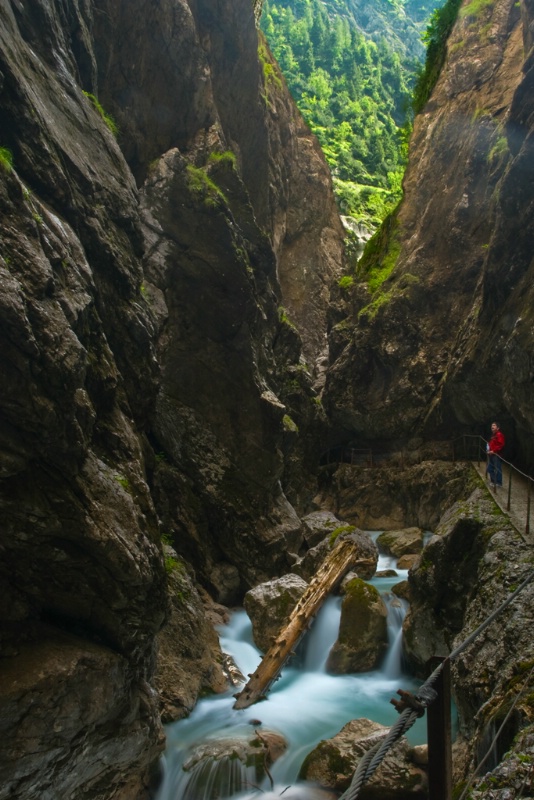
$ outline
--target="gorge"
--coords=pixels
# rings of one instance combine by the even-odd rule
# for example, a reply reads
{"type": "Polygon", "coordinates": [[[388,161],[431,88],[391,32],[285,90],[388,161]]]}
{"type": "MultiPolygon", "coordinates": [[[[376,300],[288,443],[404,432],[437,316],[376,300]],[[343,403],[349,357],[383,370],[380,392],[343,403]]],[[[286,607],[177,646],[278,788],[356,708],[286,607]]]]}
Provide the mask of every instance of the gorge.
{"type": "MultiPolygon", "coordinates": [[[[423,656],[447,649],[511,591],[532,565],[531,547],[496,508],[467,465],[419,462],[426,446],[464,433],[483,434],[496,416],[507,434],[509,458],[529,472],[533,461],[534,423],[532,397],[533,54],[534,2],[464,2],[447,46],[447,59],[428,103],[416,118],[402,202],[355,271],[348,266],[328,167],[264,42],[259,43],[251,0],[0,0],[0,412],[0,732],[0,799],[131,800],[154,796],[164,738],[162,722],[188,717],[200,695],[227,687],[212,618],[260,583],[289,573],[312,546],[303,519],[312,509],[326,509],[361,529],[417,525],[437,533],[410,574],[411,603],[405,646],[414,670],[422,670],[423,656]],[[323,453],[339,445],[408,453],[406,470],[392,464],[375,471],[320,464],[323,453]],[[391,267],[385,281],[372,292],[369,277],[386,263],[391,267]]],[[[525,678],[529,689],[508,723],[506,745],[497,752],[494,781],[508,787],[532,756],[532,590],[526,590],[519,606],[456,666],[454,679],[460,718],[456,780],[464,781],[525,678]],[[498,764],[509,747],[516,761],[498,764]]]]}

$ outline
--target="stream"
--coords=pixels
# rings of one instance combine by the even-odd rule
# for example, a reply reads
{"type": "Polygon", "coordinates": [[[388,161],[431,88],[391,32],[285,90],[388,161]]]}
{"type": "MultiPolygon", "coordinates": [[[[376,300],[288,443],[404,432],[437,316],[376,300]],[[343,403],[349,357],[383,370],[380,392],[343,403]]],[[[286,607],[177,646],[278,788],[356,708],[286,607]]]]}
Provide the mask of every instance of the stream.
{"type": "MultiPolygon", "coordinates": [[[[397,578],[373,578],[370,582],[382,593],[388,609],[388,625],[389,647],[381,669],[372,672],[339,676],[326,674],[325,667],[328,654],[337,637],[342,598],[330,596],[325,602],[311,628],[299,646],[296,657],[283,669],[281,677],[272,687],[267,699],[244,710],[233,710],[235,687],[224,694],[201,699],[189,717],[167,726],[167,747],[163,762],[163,780],[156,800],[210,800],[210,783],[205,774],[195,783],[194,771],[184,772],[183,765],[194,748],[213,739],[250,736],[252,720],[260,731],[268,729],[281,733],[288,742],[287,751],[270,768],[274,786],[272,790],[268,778],[260,788],[262,798],[283,796],[288,800],[313,797],[313,791],[297,781],[300,766],[308,753],[323,739],[332,738],[349,720],[365,717],[385,725],[393,725],[399,717],[390,702],[400,688],[412,692],[420,683],[403,673],[401,659],[403,621],[407,605],[390,593],[391,587],[406,578],[407,571],[397,570],[397,578]]],[[[232,656],[244,676],[255,671],[261,659],[261,653],[253,644],[250,620],[242,609],[232,613],[229,623],[219,629],[222,650],[232,656]]],[[[220,797],[242,799],[260,797],[259,790],[235,793],[233,787],[240,784],[241,776],[235,774],[220,797]]],[[[426,718],[421,718],[406,735],[412,745],[426,742],[426,718]]],[[[380,554],[377,570],[396,569],[396,559],[380,554]]],[[[236,759],[235,770],[242,768],[236,759]]]]}

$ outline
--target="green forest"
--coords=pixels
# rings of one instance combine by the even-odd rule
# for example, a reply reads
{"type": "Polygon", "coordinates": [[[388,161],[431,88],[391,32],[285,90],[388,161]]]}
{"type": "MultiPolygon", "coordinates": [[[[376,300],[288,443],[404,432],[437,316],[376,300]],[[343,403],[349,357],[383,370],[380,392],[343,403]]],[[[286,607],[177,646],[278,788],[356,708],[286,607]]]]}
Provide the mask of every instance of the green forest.
{"type": "MultiPolygon", "coordinates": [[[[340,212],[374,229],[400,199],[412,114],[412,92],[417,75],[421,70],[421,60],[409,54],[417,48],[405,48],[403,52],[387,39],[387,26],[374,39],[357,25],[357,19],[361,9],[356,10],[350,0],[265,0],[261,27],[301,112],[320,142],[331,169],[340,212]]],[[[405,13],[400,0],[381,3],[391,17],[405,13]]],[[[420,40],[420,30],[413,25],[408,34],[420,40]]],[[[367,4],[376,11],[382,0],[367,4]]]]}

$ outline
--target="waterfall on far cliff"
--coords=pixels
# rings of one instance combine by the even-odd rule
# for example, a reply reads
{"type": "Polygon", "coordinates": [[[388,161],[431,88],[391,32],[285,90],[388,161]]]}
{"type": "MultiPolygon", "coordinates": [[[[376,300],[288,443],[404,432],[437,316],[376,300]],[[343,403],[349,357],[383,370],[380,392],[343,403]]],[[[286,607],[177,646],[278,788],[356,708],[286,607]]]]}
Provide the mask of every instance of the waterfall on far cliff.
{"type": "MultiPolygon", "coordinates": [[[[269,778],[257,778],[253,766],[243,767],[234,756],[220,755],[220,741],[235,749],[254,730],[279,732],[287,740],[287,751],[270,768],[276,795],[291,785],[284,798],[313,797],[313,787],[307,785],[304,794],[298,784],[298,773],[304,759],[320,740],[333,736],[351,719],[365,717],[387,725],[393,725],[398,716],[390,702],[399,687],[410,691],[417,684],[401,671],[401,627],[406,605],[389,592],[391,586],[404,578],[406,574],[399,571],[395,578],[374,578],[372,583],[387,593],[385,599],[388,609],[389,650],[382,669],[367,673],[336,676],[326,674],[325,667],[328,654],[337,636],[341,602],[339,597],[328,598],[299,649],[295,662],[286,667],[265,700],[248,709],[237,711],[233,709],[233,692],[201,700],[189,718],[167,726],[168,740],[163,783],[157,800],[211,800],[215,797],[241,799],[258,795],[258,784],[263,794],[271,788],[269,778]],[[207,764],[201,757],[211,746],[216,754],[207,764]],[[256,787],[252,796],[250,787],[256,787]]],[[[253,672],[261,659],[261,654],[253,643],[250,623],[245,612],[239,609],[233,613],[228,624],[220,628],[221,648],[231,655],[244,675],[253,672]]],[[[426,726],[421,721],[407,735],[414,744],[426,740],[426,726]]],[[[379,570],[391,567],[392,558],[380,557],[379,570]]]]}

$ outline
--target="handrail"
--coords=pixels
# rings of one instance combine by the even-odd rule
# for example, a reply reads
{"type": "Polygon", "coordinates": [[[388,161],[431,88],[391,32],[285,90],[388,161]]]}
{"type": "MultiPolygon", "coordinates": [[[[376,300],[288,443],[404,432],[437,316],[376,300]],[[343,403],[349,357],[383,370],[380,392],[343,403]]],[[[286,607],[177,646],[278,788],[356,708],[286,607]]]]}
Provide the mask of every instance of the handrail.
{"type": "Polygon", "coordinates": [[[353,775],[350,785],[338,800],[356,800],[359,796],[362,785],[370,779],[391,747],[406,733],[416,720],[437,698],[437,693],[433,687],[447,663],[455,660],[500,614],[534,578],[534,572],[530,571],[519,586],[503,601],[499,607],[486,617],[480,625],[445,658],[419,688],[413,697],[407,692],[398,692],[402,697],[412,701],[402,703],[398,701],[392,701],[399,712],[400,716],[396,723],[390,727],[388,733],[377,741],[377,744],[363,755],[353,775]]]}
{"type": "MultiPolygon", "coordinates": [[[[440,442],[427,442],[420,450],[418,462],[414,460],[414,454],[410,453],[409,457],[405,451],[389,452],[378,451],[371,448],[353,448],[341,446],[332,448],[322,455],[320,462],[322,466],[328,466],[333,463],[344,463],[353,466],[363,466],[375,467],[390,461],[402,469],[409,463],[420,463],[425,460],[477,461],[479,465],[487,460],[486,447],[488,443],[483,436],[476,434],[463,434],[453,439],[440,442]]],[[[519,476],[527,483],[526,514],[525,535],[529,535],[531,526],[530,521],[534,479],[506,459],[499,455],[500,461],[508,467],[508,480],[506,500],[506,511],[510,512],[512,508],[512,491],[513,479],[519,476]]]]}

